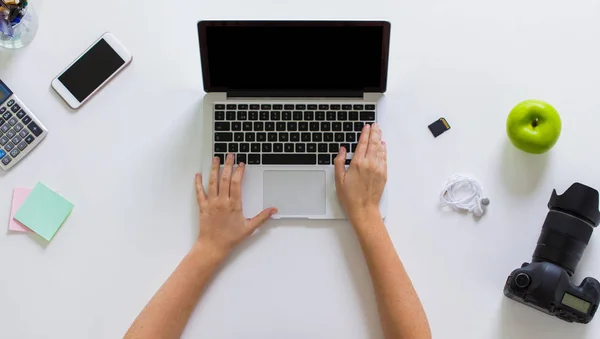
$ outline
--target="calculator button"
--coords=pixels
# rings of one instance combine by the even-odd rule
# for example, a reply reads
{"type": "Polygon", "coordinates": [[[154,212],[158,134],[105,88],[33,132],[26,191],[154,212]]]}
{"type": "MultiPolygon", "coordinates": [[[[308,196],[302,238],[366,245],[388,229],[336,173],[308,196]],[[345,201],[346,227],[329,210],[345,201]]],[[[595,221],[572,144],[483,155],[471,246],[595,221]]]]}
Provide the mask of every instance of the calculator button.
{"type": "Polygon", "coordinates": [[[20,153],[20,151],[16,148],[14,148],[10,153],[10,154],[13,158],[17,157],[20,153]]]}
{"type": "Polygon", "coordinates": [[[5,113],[7,109],[5,108],[7,107],[1,107],[0,110],[0,114],[1,114],[5,113]]]}
{"type": "Polygon", "coordinates": [[[23,138],[24,138],[28,135],[28,131],[26,130],[22,130],[19,132],[19,136],[23,138]]]}
{"type": "Polygon", "coordinates": [[[12,139],[16,134],[16,132],[15,131],[11,129],[12,130],[10,130],[6,132],[6,136],[10,139],[12,139]]]}
{"type": "Polygon", "coordinates": [[[0,126],[4,125],[5,124],[5,120],[2,118],[0,118],[0,126]]]}
{"type": "Polygon", "coordinates": [[[14,129],[16,132],[20,132],[23,128],[24,127],[21,123],[17,123],[14,127],[14,129]]]}
{"type": "Polygon", "coordinates": [[[17,104],[14,104],[11,108],[12,112],[16,113],[17,112],[22,108],[17,104]]]}
{"type": "Polygon", "coordinates": [[[26,114],[24,110],[21,110],[16,114],[19,119],[22,119],[26,114]]]}
{"type": "Polygon", "coordinates": [[[15,124],[19,121],[14,117],[13,117],[8,120],[8,121],[11,126],[17,125],[15,124]]]}
{"type": "Polygon", "coordinates": [[[5,133],[9,131],[7,130],[10,130],[10,126],[7,124],[5,124],[1,126],[0,129],[1,131],[5,133]]]}
{"type": "Polygon", "coordinates": [[[21,141],[22,140],[21,137],[17,136],[16,136],[12,138],[11,141],[13,144],[18,145],[21,141]]]}
{"type": "Polygon", "coordinates": [[[11,106],[16,102],[12,99],[7,103],[7,106],[11,107],[9,106],[11,106]]]}
{"type": "Polygon", "coordinates": [[[0,136],[0,145],[3,146],[7,143],[9,142],[9,140],[6,136],[2,136],[1,138],[0,136]]]}
{"type": "Polygon", "coordinates": [[[4,158],[4,157],[6,154],[7,153],[2,150],[0,150],[0,159],[4,158]]]}
{"type": "Polygon", "coordinates": [[[15,145],[10,142],[8,142],[5,146],[5,150],[10,152],[14,147],[14,146],[15,145]]]}
{"type": "Polygon", "coordinates": [[[36,138],[32,135],[28,135],[24,140],[29,144],[31,144],[35,139],[36,138]]]}
{"type": "Polygon", "coordinates": [[[12,159],[11,160],[10,156],[5,156],[2,160],[2,162],[4,165],[8,165],[10,163],[12,159]]]}
{"type": "Polygon", "coordinates": [[[31,122],[28,126],[29,129],[36,137],[40,135],[42,132],[41,128],[39,128],[39,127],[35,122],[31,122]]]}
{"type": "Polygon", "coordinates": [[[24,141],[22,141],[17,145],[19,146],[17,146],[20,151],[23,151],[26,147],[27,149],[28,144],[24,141]]]}
{"type": "Polygon", "coordinates": [[[2,116],[4,120],[9,120],[12,116],[13,115],[9,112],[11,111],[6,111],[8,112],[5,112],[2,116]]]}
{"type": "Polygon", "coordinates": [[[29,116],[25,115],[22,119],[23,124],[27,125],[32,120],[29,116]]]}

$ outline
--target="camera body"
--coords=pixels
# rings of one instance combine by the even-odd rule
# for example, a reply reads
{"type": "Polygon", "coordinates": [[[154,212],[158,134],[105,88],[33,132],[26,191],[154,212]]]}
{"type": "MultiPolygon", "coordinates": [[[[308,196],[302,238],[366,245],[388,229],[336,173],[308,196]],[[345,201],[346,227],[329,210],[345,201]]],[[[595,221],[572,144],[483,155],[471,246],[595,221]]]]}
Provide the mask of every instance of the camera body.
{"type": "Polygon", "coordinates": [[[585,278],[579,286],[572,284],[571,279],[590,239],[594,229],[600,222],[600,212],[598,208],[599,195],[597,190],[576,182],[562,195],[558,195],[554,189],[548,205],[549,211],[543,225],[536,249],[533,254],[531,263],[525,263],[509,275],[504,288],[504,294],[509,298],[569,322],[588,323],[592,320],[600,302],[600,283],[595,278],[589,277],[585,278]]]}

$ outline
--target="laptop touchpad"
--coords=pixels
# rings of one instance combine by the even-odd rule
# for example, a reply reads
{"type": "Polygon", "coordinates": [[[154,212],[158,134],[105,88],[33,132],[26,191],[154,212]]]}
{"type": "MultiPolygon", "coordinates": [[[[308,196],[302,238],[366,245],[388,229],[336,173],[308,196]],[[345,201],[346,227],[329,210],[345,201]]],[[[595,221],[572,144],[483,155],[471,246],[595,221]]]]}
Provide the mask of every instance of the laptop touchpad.
{"type": "Polygon", "coordinates": [[[289,170],[265,170],[263,173],[263,208],[274,207],[278,208],[280,216],[319,215],[324,215],[326,212],[326,189],[327,185],[326,172],[322,170],[307,170],[303,171],[289,170]]]}

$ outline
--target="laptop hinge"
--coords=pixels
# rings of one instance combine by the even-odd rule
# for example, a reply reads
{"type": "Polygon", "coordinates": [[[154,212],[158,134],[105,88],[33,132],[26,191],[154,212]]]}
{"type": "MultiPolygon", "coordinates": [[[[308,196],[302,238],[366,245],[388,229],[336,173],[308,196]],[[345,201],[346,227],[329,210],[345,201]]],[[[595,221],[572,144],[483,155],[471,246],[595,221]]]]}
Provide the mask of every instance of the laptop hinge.
{"type": "Polygon", "coordinates": [[[258,97],[265,98],[358,98],[362,99],[364,95],[364,92],[359,90],[355,91],[332,91],[328,90],[320,91],[316,91],[312,90],[308,91],[280,91],[276,90],[270,91],[259,90],[261,91],[245,90],[230,90],[226,92],[228,98],[254,98],[258,97]]]}

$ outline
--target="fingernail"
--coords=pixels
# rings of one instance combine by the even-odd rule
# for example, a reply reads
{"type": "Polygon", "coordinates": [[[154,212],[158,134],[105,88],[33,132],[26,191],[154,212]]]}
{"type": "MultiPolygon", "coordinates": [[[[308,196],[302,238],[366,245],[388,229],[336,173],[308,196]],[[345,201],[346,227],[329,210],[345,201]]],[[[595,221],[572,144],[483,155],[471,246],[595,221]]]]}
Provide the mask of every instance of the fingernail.
{"type": "Polygon", "coordinates": [[[271,215],[278,213],[278,209],[276,208],[272,208],[271,211],[271,215]]]}
{"type": "Polygon", "coordinates": [[[213,163],[219,163],[220,162],[220,158],[218,157],[214,157],[213,159],[213,163]]]}
{"type": "Polygon", "coordinates": [[[381,142],[382,145],[386,146],[386,142],[384,141],[381,142]]]}
{"type": "Polygon", "coordinates": [[[233,153],[228,153],[227,157],[229,158],[227,159],[233,159],[233,153]]]}
{"type": "Polygon", "coordinates": [[[371,125],[369,124],[365,124],[364,129],[369,129],[371,125]]]}
{"type": "Polygon", "coordinates": [[[245,163],[243,162],[241,162],[237,165],[240,167],[244,167],[245,165],[245,163]]]}

